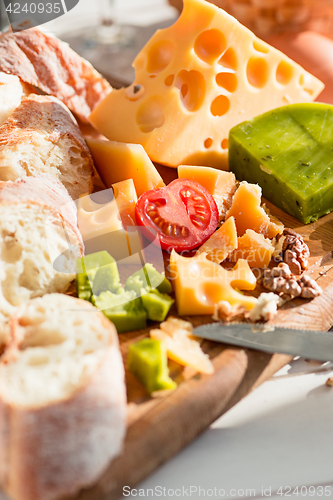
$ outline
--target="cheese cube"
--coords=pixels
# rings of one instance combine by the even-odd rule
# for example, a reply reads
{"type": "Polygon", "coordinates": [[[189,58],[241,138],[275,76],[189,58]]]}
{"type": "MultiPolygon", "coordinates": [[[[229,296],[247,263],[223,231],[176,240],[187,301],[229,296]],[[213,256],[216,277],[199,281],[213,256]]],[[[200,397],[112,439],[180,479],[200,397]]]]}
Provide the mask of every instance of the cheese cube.
{"type": "Polygon", "coordinates": [[[137,195],[140,196],[146,191],[165,186],[164,182],[153,164],[150,160],[142,146],[138,144],[130,144],[120,143],[88,138],[87,143],[90,150],[96,167],[105,185],[109,187],[114,184],[127,179],[133,179],[137,195]]]}
{"type": "Polygon", "coordinates": [[[231,205],[232,199],[236,189],[236,180],[235,175],[231,172],[227,172],[212,168],[200,166],[192,166],[182,165],[178,167],[178,178],[186,178],[197,182],[207,189],[208,192],[213,196],[218,208],[220,217],[224,217],[231,205]]]}
{"type": "Polygon", "coordinates": [[[112,91],[94,110],[90,117],[91,123],[110,140],[142,144],[152,161],[175,167],[181,164],[202,165],[227,169],[228,132],[233,126],[264,112],[286,104],[313,101],[324,87],[322,83],[280,52],[257,38],[253,33],[221,9],[204,0],[184,0],[184,7],[181,15],[173,26],[157,31],[135,59],[134,66],[136,72],[135,81],[130,87],[112,91]]]}

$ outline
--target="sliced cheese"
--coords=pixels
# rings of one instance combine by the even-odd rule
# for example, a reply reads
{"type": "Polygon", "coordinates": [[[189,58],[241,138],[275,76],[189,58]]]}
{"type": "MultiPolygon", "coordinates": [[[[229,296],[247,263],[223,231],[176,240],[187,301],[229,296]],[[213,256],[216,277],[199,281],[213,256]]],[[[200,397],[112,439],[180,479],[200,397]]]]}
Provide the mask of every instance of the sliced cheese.
{"type": "Polygon", "coordinates": [[[236,180],[235,175],[231,172],[222,171],[214,168],[199,166],[192,166],[182,165],[178,167],[178,178],[185,178],[193,180],[199,183],[208,190],[208,191],[214,198],[218,207],[220,217],[224,217],[228,209],[230,209],[233,195],[236,189],[236,180]]]}
{"type": "Polygon", "coordinates": [[[90,150],[96,167],[105,185],[109,187],[114,184],[127,179],[133,179],[136,191],[138,197],[142,195],[145,191],[165,186],[164,182],[142,146],[138,144],[129,144],[88,138],[87,143],[90,150]]]}
{"type": "Polygon", "coordinates": [[[259,39],[249,30],[221,9],[204,0],[184,0],[184,7],[181,15],[173,26],[157,31],[134,60],[135,80],[130,87],[112,91],[92,112],[90,120],[97,130],[112,140],[142,144],[152,161],[176,167],[181,164],[213,166],[222,169],[227,169],[228,132],[233,126],[264,112],[289,103],[313,101],[325,87],[321,82],[280,52],[259,39]]]}
{"type": "Polygon", "coordinates": [[[79,198],[78,203],[78,226],[84,240],[86,240],[116,231],[122,230],[123,226],[120,217],[119,211],[113,195],[113,191],[110,189],[93,195],[96,201],[90,196],[86,195],[79,198]]]}
{"type": "Polygon", "coordinates": [[[257,299],[253,297],[246,296],[236,291],[233,287],[243,290],[253,290],[256,285],[256,279],[249,266],[245,260],[240,259],[232,270],[226,270],[216,263],[209,261],[204,253],[191,258],[182,257],[173,250],[171,254],[170,263],[170,277],[174,286],[177,309],[180,315],[209,315],[214,313],[214,305],[221,301],[226,301],[233,305],[238,305],[243,306],[247,310],[251,310],[255,304],[257,299]]]}
{"type": "Polygon", "coordinates": [[[193,328],[191,323],[180,320],[177,318],[169,317],[165,322],[160,323],[160,329],[154,329],[150,331],[150,336],[152,339],[161,341],[166,347],[168,357],[182,365],[188,366],[201,373],[210,374],[214,373],[214,367],[207,354],[202,351],[199,341],[192,336],[193,328]]]}
{"type": "MultiPolygon", "coordinates": [[[[135,206],[137,199],[135,188],[132,179],[113,184],[113,190],[110,189],[95,193],[91,196],[88,195],[80,197],[78,201],[78,226],[84,240],[86,249],[86,253],[91,253],[106,249],[116,260],[120,261],[141,252],[143,248],[142,235],[139,227],[135,226],[135,206]]],[[[142,262],[139,258],[140,267],[142,262]]]]}

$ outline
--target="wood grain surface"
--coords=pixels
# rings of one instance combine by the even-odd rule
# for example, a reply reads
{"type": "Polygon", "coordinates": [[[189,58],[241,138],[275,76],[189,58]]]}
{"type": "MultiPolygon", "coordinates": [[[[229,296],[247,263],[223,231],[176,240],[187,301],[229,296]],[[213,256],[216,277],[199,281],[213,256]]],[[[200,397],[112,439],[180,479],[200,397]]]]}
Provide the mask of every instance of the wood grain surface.
{"type": "MultiPolygon", "coordinates": [[[[291,356],[277,354],[271,355],[253,350],[236,348],[204,340],[202,347],[214,362],[215,374],[208,376],[194,374],[173,362],[169,362],[170,374],[180,384],[175,391],[163,394],[152,399],[137,380],[127,371],[126,378],[128,401],[128,430],[122,454],[114,461],[96,484],[80,493],[74,500],[115,500],[121,497],[123,485],[133,487],[173,456],[205,430],[211,423],[291,360],[291,356]]],[[[267,203],[272,213],[281,219],[285,226],[293,229],[303,236],[310,249],[311,254],[308,273],[325,289],[323,295],[312,301],[297,299],[288,303],[280,310],[272,323],[278,325],[286,325],[296,328],[319,330],[328,330],[333,324],[333,214],[328,215],[309,225],[305,226],[282,211],[267,203]]],[[[128,347],[132,342],[148,336],[151,327],[144,330],[120,335],[121,349],[126,367],[128,347]]],[[[169,182],[176,177],[176,170],[161,166],[157,166],[165,181],[169,182]]],[[[188,318],[196,326],[214,321],[208,315],[188,318]]],[[[177,314],[174,307],[171,314],[177,314]]]]}

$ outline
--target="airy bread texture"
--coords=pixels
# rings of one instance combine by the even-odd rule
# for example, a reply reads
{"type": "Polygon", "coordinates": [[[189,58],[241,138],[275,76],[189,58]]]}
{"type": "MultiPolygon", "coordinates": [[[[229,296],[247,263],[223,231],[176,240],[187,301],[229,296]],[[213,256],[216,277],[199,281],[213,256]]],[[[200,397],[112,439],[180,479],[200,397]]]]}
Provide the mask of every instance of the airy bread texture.
{"type": "Polygon", "coordinates": [[[54,176],[62,182],[73,199],[78,199],[80,194],[91,193],[93,188],[93,162],[89,150],[71,113],[59,100],[53,97],[32,94],[24,99],[0,128],[0,180],[4,181],[13,180],[26,176],[36,175],[44,173],[54,176]]]}
{"type": "Polygon", "coordinates": [[[11,343],[0,363],[0,485],[16,500],[54,500],[64,496],[74,495],[78,490],[91,484],[101,475],[111,460],[120,453],[126,429],[126,393],[124,379],[124,370],[116,331],[112,323],[90,303],[61,294],[51,294],[31,301],[17,310],[10,323],[12,339],[11,343]]]}
{"type": "Polygon", "coordinates": [[[5,74],[0,72],[0,126],[4,125],[3,124],[15,109],[21,102],[22,98],[27,96],[34,91],[32,87],[21,82],[17,76],[5,74]]]}
{"type": "Polygon", "coordinates": [[[58,98],[68,106],[82,121],[87,122],[91,112],[95,107],[112,89],[109,83],[92,67],[90,63],[77,54],[65,43],[52,36],[43,33],[37,29],[29,29],[13,34],[3,35],[0,40],[0,71],[18,76],[24,82],[32,85],[40,89],[44,92],[58,98]]]}
{"type": "Polygon", "coordinates": [[[83,256],[83,242],[77,226],[76,216],[77,212],[76,207],[63,186],[53,178],[44,175],[39,177],[29,177],[13,182],[0,182],[0,312],[5,316],[9,316],[14,313],[16,307],[22,304],[29,299],[53,292],[64,292],[75,277],[76,265],[76,258],[83,256]]]}

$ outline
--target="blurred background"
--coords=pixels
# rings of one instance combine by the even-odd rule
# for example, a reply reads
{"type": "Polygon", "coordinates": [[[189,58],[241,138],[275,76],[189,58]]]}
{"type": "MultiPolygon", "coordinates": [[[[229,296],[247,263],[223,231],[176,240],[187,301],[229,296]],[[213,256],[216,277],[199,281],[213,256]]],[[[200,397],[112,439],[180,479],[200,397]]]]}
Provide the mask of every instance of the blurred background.
{"type": "MultiPolygon", "coordinates": [[[[87,59],[107,78],[114,87],[131,84],[135,76],[131,64],[137,54],[157,29],[171,25],[177,18],[182,8],[182,0],[94,0],[80,0],[77,6],[65,15],[41,26],[43,30],[53,33],[69,43],[74,50],[87,59]]],[[[275,46],[326,83],[326,90],[322,97],[327,102],[333,103],[333,0],[209,0],[227,11],[259,36],[275,46]]]]}

